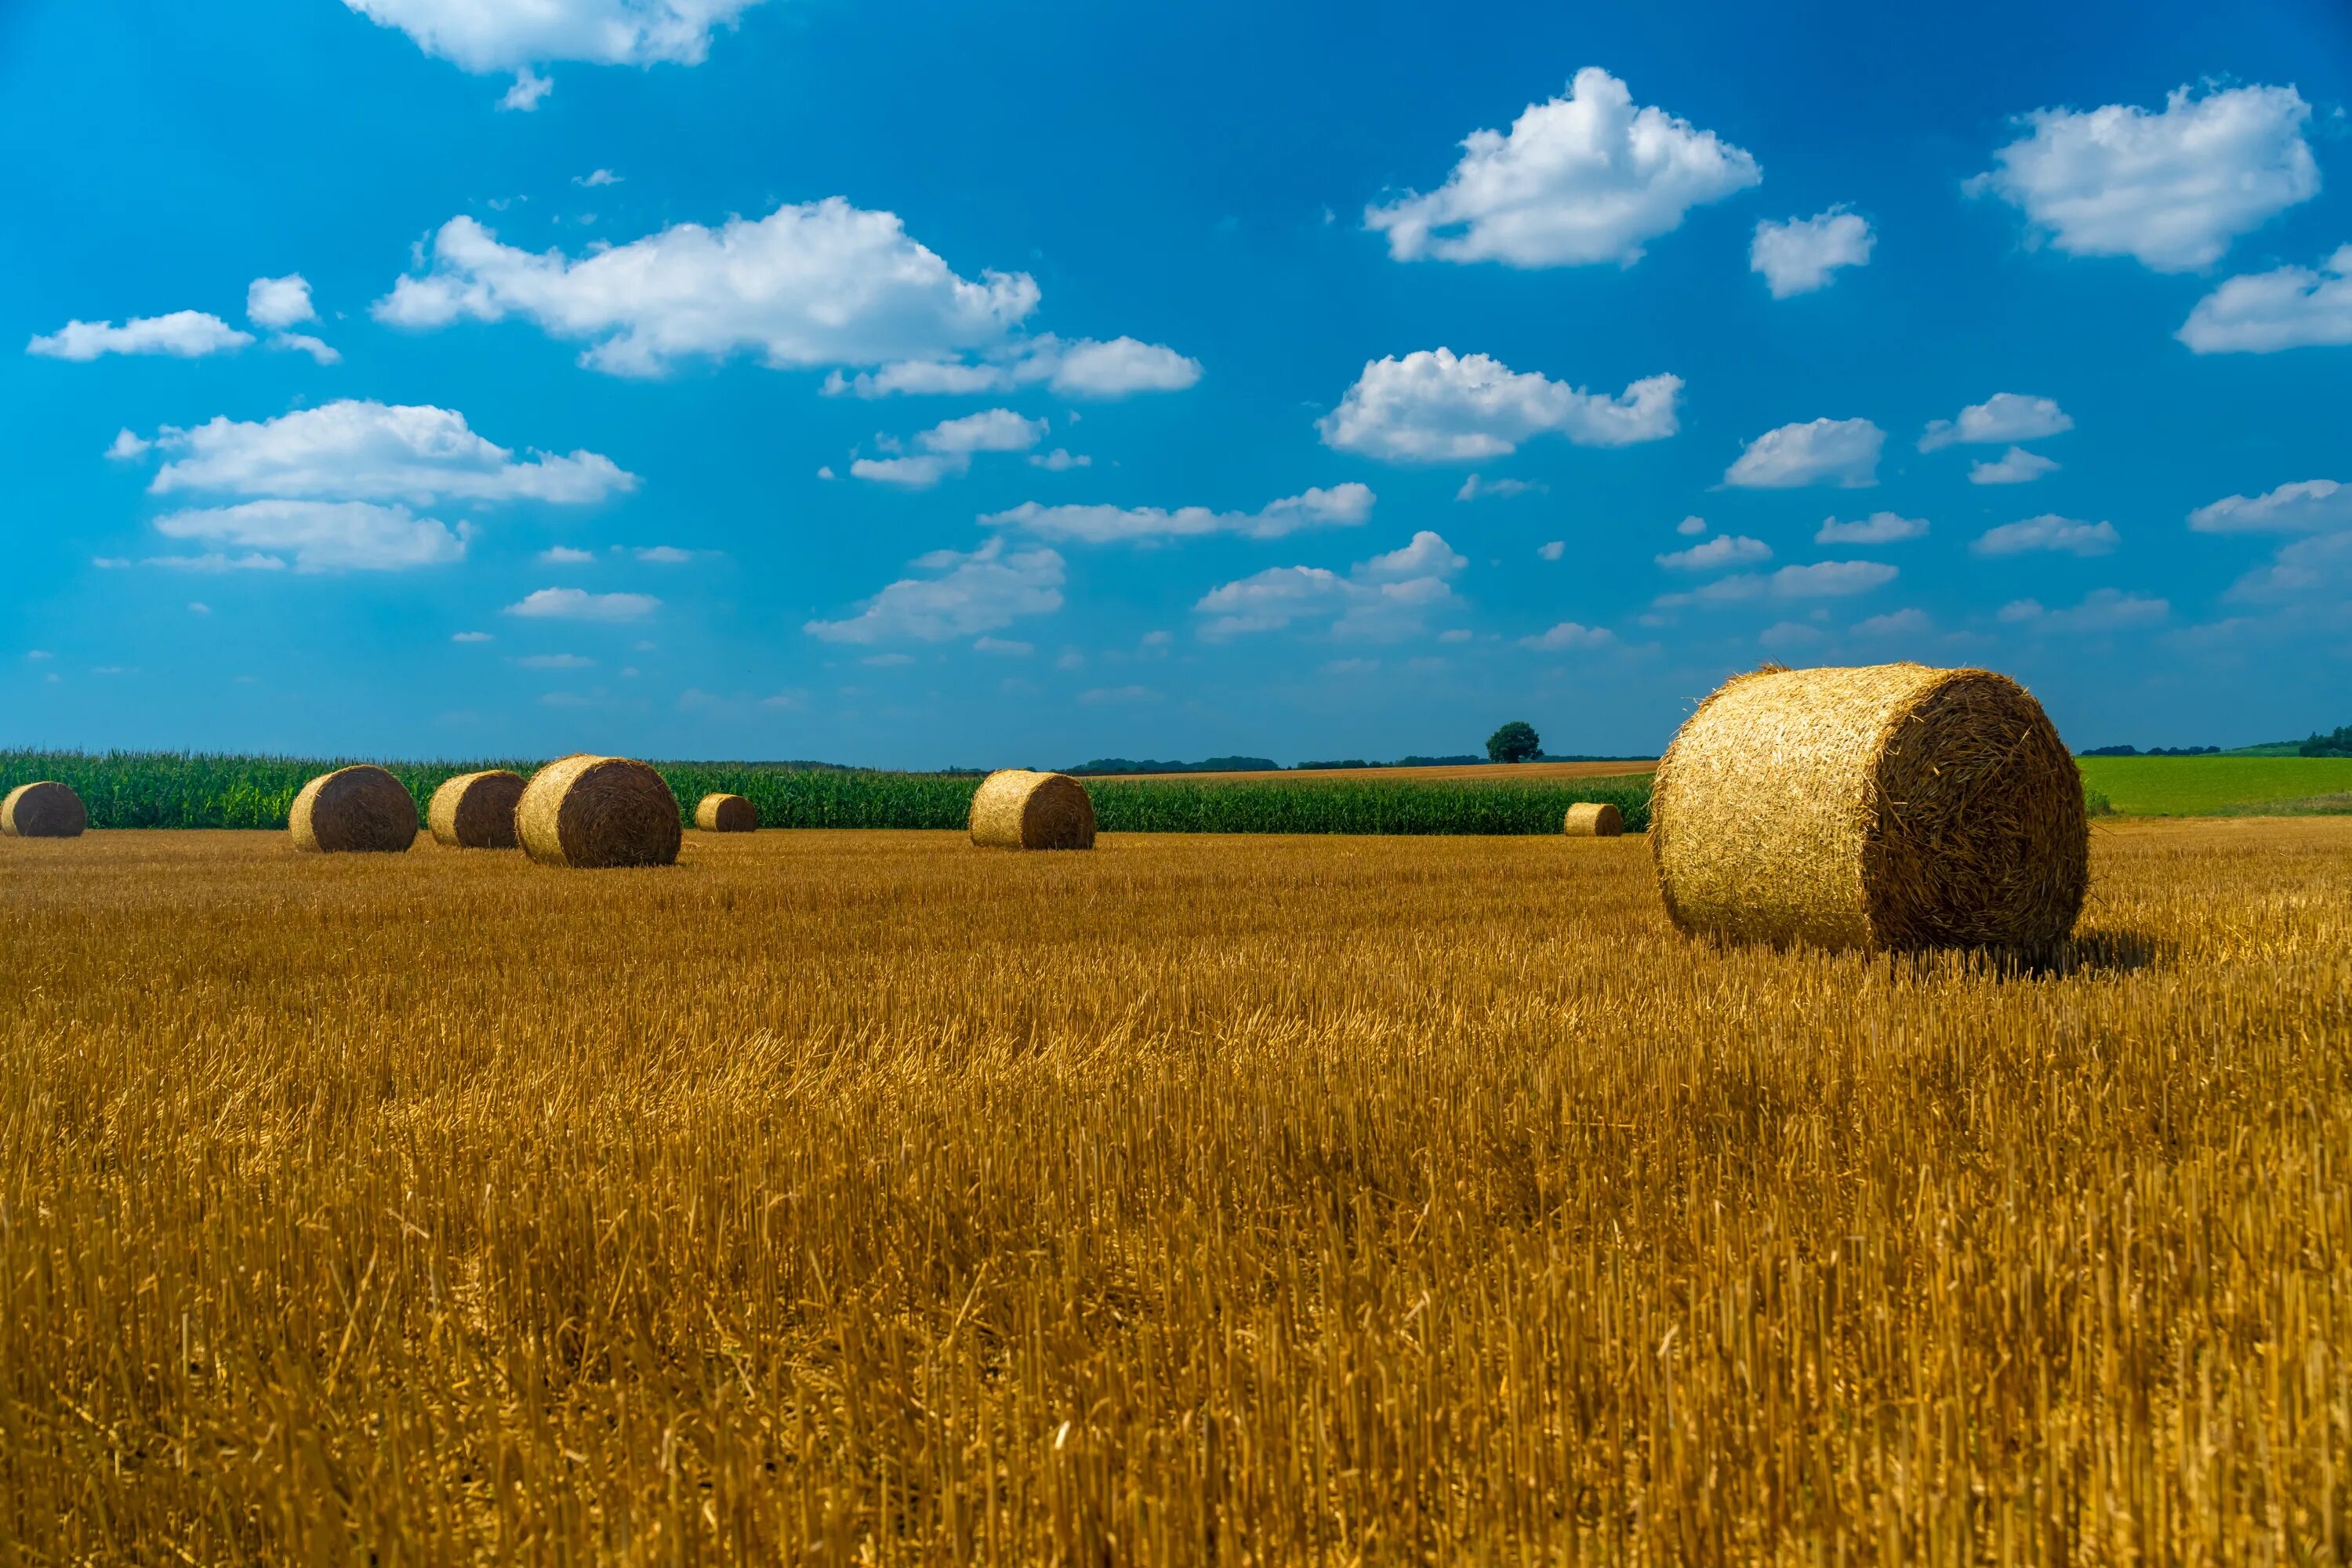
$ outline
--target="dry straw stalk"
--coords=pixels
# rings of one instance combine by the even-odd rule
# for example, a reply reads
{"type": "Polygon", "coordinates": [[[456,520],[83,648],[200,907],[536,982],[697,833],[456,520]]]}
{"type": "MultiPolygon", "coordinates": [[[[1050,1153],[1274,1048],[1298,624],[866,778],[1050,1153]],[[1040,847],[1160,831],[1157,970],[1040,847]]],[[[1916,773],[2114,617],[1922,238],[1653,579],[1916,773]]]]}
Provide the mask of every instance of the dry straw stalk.
{"type": "Polygon", "coordinates": [[[80,836],[87,828],[87,813],[79,797],[68,785],[52,780],[20,784],[0,800],[0,835],[17,837],[69,837],[80,836]]]}
{"type": "Polygon", "coordinates": [[[969,822],[971,841],[978,846],[1027,849],[1088,849],[1094,847],[1097,821],[1089,795],[1078,782],[1065,774],[1014,769],[996,771],[986,778],[974,795],[969,822]]]}
{"type": "Polygon", "coordinates": [[[675,795],[657,770],[634,759],[583,754],[571,755],[541,768],[530,781],[516,809],[516,828],[526,853],[535,863],[578,868],[604,868],[667,865],[676,862],[684,835],[675,795]]]}
{"type": "Polygon", "coordinates": [[[408,850],[416,837],[418,826],[415,802],[404,785],[386,770],[368,763],[338,769],[311,779],[296,796],[289,817],[289,831],[297,849],[319,852],[394,852],[408,850]]]}
{"type": "Polygon", "coordinates": [[[1942,946],[2041,947],[2067,936],[2082,907],[2087,877],[2087,824],[2078,769],[2039,704],[2011,679],[1982,669],[1939,669],[1907,663],[1863,668],[1766,668],[1733,679],[1703,702],[1679,731],[1654,774],[1650,839],[1667,911],[1682,929],[1733,938],[1843,947],[1910,949],[1942,946]]]}
{"type": "Polygon", "coordinates": [[[699,831],[724,833],[746,833],[755,831],[759,826],[758,809],[745,797],[736,794],[714,793],[704,795],[698,805],[695,815],[696,826],[699,831]]]}
{"type": "Polygon", "coordinates": [[[519,847],[514,814],[526,784],[520,775],[508,770],[492,770],[453,776],[436,789],[427,807],[427,825],[436,842],[450,847],[506,849],[519,847]]]}
{"type": "Polygon", "coordinates": [[[1572,837],[1618,837],[1623,833],[1622,816],[1617,806],[1607,803],[1575,803],[1567,809],[1563,823],[1563,834],[1572,837]]]}

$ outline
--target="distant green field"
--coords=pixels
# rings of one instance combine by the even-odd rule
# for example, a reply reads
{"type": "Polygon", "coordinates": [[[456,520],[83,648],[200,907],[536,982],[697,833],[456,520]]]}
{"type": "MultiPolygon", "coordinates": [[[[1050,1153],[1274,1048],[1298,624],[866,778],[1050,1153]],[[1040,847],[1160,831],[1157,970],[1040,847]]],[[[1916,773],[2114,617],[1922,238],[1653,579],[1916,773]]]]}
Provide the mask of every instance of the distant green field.
{"type": "Polygon", "coordinates": [[[2079,765],[2088,786],[2108,797],[2119,816],[2209,816],[2352,792],[2352,758],[2311,758],[2283,756],[2139,757],[2079,758],[2079,765]]]}

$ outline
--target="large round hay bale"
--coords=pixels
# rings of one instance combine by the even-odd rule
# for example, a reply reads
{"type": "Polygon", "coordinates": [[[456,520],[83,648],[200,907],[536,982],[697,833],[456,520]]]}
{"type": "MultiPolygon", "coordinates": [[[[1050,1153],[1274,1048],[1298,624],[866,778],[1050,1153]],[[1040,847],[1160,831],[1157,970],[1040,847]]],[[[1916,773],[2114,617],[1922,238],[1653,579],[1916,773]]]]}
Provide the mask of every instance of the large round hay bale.
{"type": "Polygon", "coordinates": [[[1563,824],[1563,834],[1572,837],[1618,837],[1623,833],[1622,815],[1615,805],[1605,803],[1574,803],[1567,808],[1563,824]]]}
{"type": "Polygon", "coordinates": [[[436,842],[450,847],[506,849],[519,847],[514,813],[526,784],[521,776],[508,770],[490,770],[451,776],[436,790],[427,807],[427,825],[436,842]]]}
{"type": "Polygon", "coordinates": [[[1686,931],[1832,947],[2040,946],[2066,937],[2080,912],[2087,879],[2087,821],[2079,771],[2040,705],[2013,680],[1983,669],[1940,669],[1910,664],[1793,670],[1771,667],[1734,679],[1704,701],[1681,729],[1654,773],[1649,837],[1668,913],[1686,931]]]}
{"type": "Polygon", "coordinates": [[[1014,769],[993,772],[982,782],[973,798],[968,824],[974,845],[1026,849],[1091,849],[1096,837],[1096,820],[1091,800],[1082,784],[1065,774],[1014,769]]]}
{"type": "Polygon", "coordinates": [[[16,786],[0,802],[0,835],[19,837],[68,837],[80,836],[87,828],[87,815],[83,803],[70,787],[56,781],[40,781],[16,786]]]}
{"type": "Polygon", "coordinates": [[[704,832],[740,833],[754,832],[759,826],[759,815],[756,807],[745,797],[735,794],[713,793],[701,797],[695,814],[697,828],[704,832]]]}
{"type": "Polygon", "coordinates": [[[660,773],[646,763],[630,759],[583,753],[569,756],[541,767],[528,783],[516,809],[515,821],[520,843],[530,858],[538,863],[586,868],[667,865],[676,862],[684,835],[677,798],[660,773]]]}
{"type": "Polygon", "coordinates": [[[290,813],[289,830],[297,849],[321,852],[393,852],[409,849],[419,829],[415,799],[396,777],[379,766],[362,764],[339,769],[312,778],[297,795],[290,813]]]}

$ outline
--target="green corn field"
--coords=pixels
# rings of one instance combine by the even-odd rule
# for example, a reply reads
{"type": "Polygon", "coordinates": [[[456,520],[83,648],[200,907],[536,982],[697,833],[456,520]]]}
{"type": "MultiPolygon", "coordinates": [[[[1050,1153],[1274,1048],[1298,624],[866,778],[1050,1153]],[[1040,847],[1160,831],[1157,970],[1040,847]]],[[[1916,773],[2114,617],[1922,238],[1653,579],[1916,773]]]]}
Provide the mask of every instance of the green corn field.
{"type": "MultiPolygon", "coordinates": [[[[1649,780],[1633,777],[1525,782],[1340,778],[1274,782],[1092,781],[1088,784],[1101,829],[1111,832],[1412,834],[1512,835],[1558,833],[1566,807],[1580,801],[1616,805],[1631,831],[1647,826],[1649,780]]],[[[0,791],[37,779],[55,779],[75,788],[97,828],[283,828],[295,796],[308,778],[350,761],[220,754],[0,751],[0,791]]],[[[656,763],[687,816],[706,793],[734,793],[752,801],[765,827],[953,829],[963,827],[980,775],[848,771],[800,763],[656,763]]],[[[411,791],[422,811],[435,788],[456,773],[501,766],[528,775],[539,764],[519,760],[383,763],[411,791]]]]}

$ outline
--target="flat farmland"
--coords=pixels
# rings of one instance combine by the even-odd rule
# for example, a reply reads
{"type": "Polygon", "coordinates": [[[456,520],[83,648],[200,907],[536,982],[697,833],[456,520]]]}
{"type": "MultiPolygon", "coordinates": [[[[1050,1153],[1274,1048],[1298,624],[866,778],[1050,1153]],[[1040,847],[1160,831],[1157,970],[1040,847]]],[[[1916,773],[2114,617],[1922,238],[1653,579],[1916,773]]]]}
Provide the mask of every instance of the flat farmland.
{"type": "Polygon", "coordinates": [[[0,1558],[26,1561],[688,1561],[1103,1563],[2307,1561],[2339,1559],[2352,1534],[2352,820],[2249,819],[2103,826],[2078,940],[2036,965],[1710,946],[1665,924],[1641,839],[1108,836],[1092,855],[991,855],[948,833],[807,831],[690,840],[676,868],[563,873],[490,852],[302,858],[278,834],[154,831],[0,843],[0,1558]]]}
{"type": "Polygon", "coordinates": [[[2255,814],[2283,810],[2294,813],[2352,811],[2352,758],[2187,756],[2183,757],[2084,757],[2077,761],[2088,786],[2105,793],[2119,813],[2128,816],[2185,816],[2255,814]]]}

